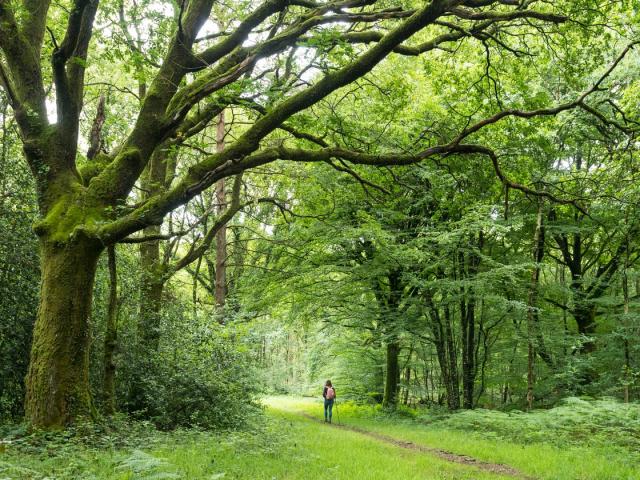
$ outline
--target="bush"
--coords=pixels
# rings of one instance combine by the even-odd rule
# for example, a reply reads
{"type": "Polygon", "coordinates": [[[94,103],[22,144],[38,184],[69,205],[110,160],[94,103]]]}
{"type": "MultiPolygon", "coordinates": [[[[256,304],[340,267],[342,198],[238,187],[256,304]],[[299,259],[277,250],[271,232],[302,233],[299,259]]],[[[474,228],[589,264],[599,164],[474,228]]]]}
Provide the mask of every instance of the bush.
{"type": "Polygon", "coordinates": [[[419,416],[420,420],[439,426],[467,431],[474,431],[521,443],[531,443],[536,442],[560,445],[572,444],[579,445],[606,445],[612,443],[636,450],[640,449],[640,404],[624,404],[612,399],[590,400],[572,397],[563,400],[559,406],[548,410],[535,410],[531,412],[513,411],[508,413],[481,409],[457,412],[445,417],[435,418],[429,413],[419,416]]]}
{"type": "Polygon", "coordinates": [[[175,358],[160,359],[151,375],[146,376],[146,400],[149,407],[148,418],[162,429],[173,429],[179,426],[195,426],[207,428],[223,428],[242,427],[258,408],[254,400],[259,391],[251,367],[243,356],[228,346],[216,345],[194,354],[183,352],[175,358]]]}
{"type": "Polygon", "coordinates": [[[132,349],[137,355],[122,354],[119,362],[118,379],[120,406],[136,418],[150,420],[160,429],[169,430],[179,427],[222,428],[243,428],[260,409],[255,400],[262,389],[248,351],[244,348],[242,332],[232,325],[208,327],[191,323],[180,328],[172,324],[172,332],[163,332],[163,345],[158,352],[150,353],[132,349]]]}

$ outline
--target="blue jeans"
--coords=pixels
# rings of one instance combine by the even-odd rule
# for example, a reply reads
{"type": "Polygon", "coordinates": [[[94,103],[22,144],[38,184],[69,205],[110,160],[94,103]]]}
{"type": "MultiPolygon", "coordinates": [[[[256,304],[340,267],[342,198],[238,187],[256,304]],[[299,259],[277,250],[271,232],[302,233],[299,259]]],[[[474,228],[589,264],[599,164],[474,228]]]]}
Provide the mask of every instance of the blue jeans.
{"type": "Polygon", "coordinates": [[[332,410],[334,402],[334,399],[325,399],[324,402],[324,411],[325,421],[327,421],[331,422],[332,416],[332,410]]]}

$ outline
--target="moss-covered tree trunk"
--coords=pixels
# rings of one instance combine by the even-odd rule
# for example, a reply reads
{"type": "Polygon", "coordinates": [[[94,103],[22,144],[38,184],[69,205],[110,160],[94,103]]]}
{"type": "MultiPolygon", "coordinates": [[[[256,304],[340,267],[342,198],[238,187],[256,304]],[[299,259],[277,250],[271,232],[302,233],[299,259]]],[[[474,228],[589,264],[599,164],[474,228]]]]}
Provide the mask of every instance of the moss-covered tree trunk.
{"type": "Polygon", "coordinates": [[[42,278],[40,302],[34,332],[29,371],[26,380],[25,413],[29,423],[38,427],[61,427],[71,423],[81,416],[93,416],[95,411],[92,403],[89,386],[89,353],[90,339],[89,318],[92,301],[92,293],[97,263],[102,247],[96,242],[83,238],[62,244],[41,239],[42,278]]]}
{"type": "MultiPolygon", "coordinates": [[[[217,232],[215,240],[216,244],[215,292],[215,299],[217,312],[217,319],[219,323],[225,324],[225,306],[227,291],[227,240],[226,225],[222,225],[217,232]]],[[[222,179],[216,183],[215,195],[218,215],[222,215],[227,207],[226,199],[225,180],[222,179]]],[[[225,117],[223,111],[219,115],[216,127],[216,151],[221,153],[224,149],[225,141],[225,117]]]]}
{"type": "MultiPolygon", "coordinates": [[[[138,335],[140,346],[149,352],[155,351],[159,348],[162,305],[162,298],[164,287],[164,281],[162,269],[163,265],[160,256],[160,244],[158,240],[141,243],[140,252],[140,262],[142,273],[140,289],[140,315],[138,327],[138,335]]],[[[161,229],[155,226],[144,229],[144,235],[159,235],[161,229]]]]}
{"type": "MultiPolygon", "coordinates": [[[[140,265],[142,274],[140,288],[140,312],[138,328],[138,342],[147,356],[159,349],[163,291],[166,281],[166,259],[162,259],[160,241],[156,239],[144,242],[140,246],[140,265]]],[[[174,173],[175,163],[165,149],[158,151],[153,155],[145,172],[141,179],[141,185],[146,198],[151,198],[165,190],[170,183],[174,173]],[[168,169],[168,162],[174,166],[168,169]]],[[[161,225],[150,225],[143,230],[143,236],[152,238],[161,235],[161,225]]]]}

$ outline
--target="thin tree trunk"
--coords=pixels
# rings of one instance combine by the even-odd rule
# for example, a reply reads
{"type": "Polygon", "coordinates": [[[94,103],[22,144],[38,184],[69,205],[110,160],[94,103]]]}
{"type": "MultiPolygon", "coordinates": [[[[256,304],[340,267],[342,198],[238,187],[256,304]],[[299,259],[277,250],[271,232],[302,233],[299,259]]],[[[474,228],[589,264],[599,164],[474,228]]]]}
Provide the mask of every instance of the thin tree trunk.
{"type": "MultiPolygon", "coordinates": [[[[473,330],[474,326],[470,324],[470,320],[473,321],[473,314],[469,315],[469,309],[473,309],[473,305],[469,297],[471,294],[467,288],[463,286],[460,289],[460,326],[462,353],[462,372],[463,406],[465,408],[470,409],[472,404],[473,381],[471,359],[472,361],[473,343],[469,343],[469,336],[473,337],[473,330]]],[[[459,280],[463,280],[466,276],[465,269],[466,257],[463,252],[459,252],[458,257],[459,280]]]]}
{"type": "MultiPolygon", "coordinates": [[[[480,321],[478,332],[479,332],[475,359],[476,365],[480,364],[480,385],[476,395],[475,403],[476,405],[481,397],[484,393],[486,388],[486,369],[489,358],[489,342],[488,331],[484,329],[485,321],[485,315],[486,311],[484,299],[482,299],[480,304],[481,308],[480,321]],[[478,357],[480,346],[482,344],[483,353],[481,362],[479,362],[478,357]]],[[[491,392],[491,398],[493,403],[493,392],[491,392]]]]}
{"type": "Polygon", "coordinates": [[[540,263],[542,259],[544,247],[542,233],[542,215],[543,203],[539,202],[533,241],[533,254],[534,266],[532,271],[528,302],[527,324],[528,340],[528,358],[527,381],[527,403],[529,411],[533,408],[535,375],[534,374],[535,362],[535,319],[537,303],[537,296],[540,272],[540,263]]]}
{"type": "Polygon", "coordinates": [[[460,408],[459,374],[457,360],[457,356],[452,329],[450,310],[447,304],[444,308],[445,315],[444,330],[445,342],[447,354],[449,376],[447,377],[448,385],[447,389],[448,393],[447,397],[448,405],[451,410],[456,410],[460,408]]]}
{"type": "Polygon", "coordinates": [[[25,411],[27,420],[31,425],[44,428],[65,426],[84,416],[95,416],[89,385],[89,349],[90,343],[89,318],[92,302],[92,294],[97,262],[103,246],[82,237],[71,243],[62,244],[41,239],[41,255],[42,273],[40,302],[34,332],[29,369],[26,379],[25,411]]]}
{"type": "MultiPolygon", "coordinates": [[[[142,274],[140,292],[138,334],[139,342],[144,349],[150,351],[156,351],[159,347],[161,323],[162,301],[164,286],[164,281],[161,274],[160,243],[158,239],[140,244],[140,257],[142,274]]],[[[160,234],[160,226],[144,228],[144,236],[151,236],[160,234]]]]}
{"type": "Polygon", "coordinates": [[[502,391],[501,400],[503,406],[507,404],[509,396],[509,384],[510,383],[506,382],[503,387],[502,391]]]}
{"type": "Polygon", "coordinates": [[[382,403],[384,399],[385,377],[385,365],[381,362],[376,362],[375,381],[375,400],[378,404],[382,403]]]}
{"type": "MultiPolygon", "coordinates": [[[[215,280],[215,296],[218,322],[223,324],[225,320],[224,315],[224,308],[226,301],[226,291],[227,287],[226,272],[227,246],[227,238],[226,225],[223,225],[216,234],[216,257],[215,280]]],[[[227,207],[226,201],[225,182],[223,178],[216,183],[216,196],[217,210],[219,214],[225,211],[227,207]]],[[[216,151],[221,153],[224,149],[225,125],[224,111],[220,113],[216,130],[216,151]]]]}
{"type": "MultiPolygon", "coordinates": [[[[513,365],[515,361],[516,355],[518,350],[518,346],[519,342],[517,338],[513,345],[512,354],[508,364],[507,373],[507,378],[511,377],[511,373],[513,369],[513,365]]],[[[509,381],[505,382],[502,399],[503,405],[506,405],[509,400],[511,396],[510,389],[510,385],[509,381]]],[[[514,320],[514,327],[515,325],[517,330],[516,322],[514,320]]]]}
{"type": "Polygon", "coordinates": [[[405,386],[403,404],[406,405],[408,404],[411,375],[411,368],[406,366],[405,371],[405,377],[404,375],[405,386]]]}
{"type": "MultiPolygon", "coordinates": [[[[464,409],[472,409],[475,401],[474,394],[477,371],[476,353],[478,342],[476,336],[476,319],[475,315],[476,305],[475,292],[473,286],[462,288],[461,295],[462,360],[463,405],[464,409]]],[[[472,250],[468,255],[459,254],[460,278],[469,278],[474,279],[477,274],[480,262],[480,258],[477,252],[472,250]]],[[[470,247],[475,247],[479,250],[483,248],[484,238],[481,230],[476,241],[472,235],[469,242],[470,247]]]]}
{"type": "MultiPolygon", "coordinates": [[[[450,315],[448,306],[445,305],[445,318],[443,323],[439,310],[434,304],[431,292],[425,292],[424,299],[430,313],[431,321],[431,328],[433,335],[437,358],[440,369],[442,381],[445,389],[448,409],[455,410],[459,408],[459,389],[458,380],[457,359],[452,336],[450,315]]],[[[435,385],[432,386],[435,391],[435,385]]]]}
{"type": "Polygon", "coordinates": [[[106,330],[104,344],[104,370],[103,387],[104,409],[105,414],[110,415],[116,411],[115,380],[116,367],[114,359],[114,355],[117,345],[117,326],[118,308],[117,285],[117,272],[115,247],[112,245],[107,247],[109,278],[109,294],[106,330]]]}
{"type": "Polygon", "coordinates": [[[386,347],[386,369],[385,384],[383,400],[383,407],[390,408],[394,408],[397,403],[397,396],[399,372],[399,357],[400,347],[397,341],[390,341],[386,347]]]}
{"type": "MultiPolygon", "coordinates": [[[[624,403],[630,403],[630,374],[631,370],[630,353],[628,337],[628,334],[625,328],[623,344],[624,354],[624,403]]],[[[629,306],[630,300],[629,295],[628,274],[629,260],[628,247],[625,259],[624,269],[622,281],[624,304],[623,328],[627,325],[629,312],[629,306]]],[[[627,242],[629,241],[627,237],[627,242]]]]}
{"type": "MultiPolygon", "coordinates": [[[[147,398],[149,394],[143,380],[144,372],[152,366],[153,359],[160,346],[162,310],[162,303],[164,287],[164,280],[162,276],[162,261],[160,257],[160,241],[154,240],[140,244],[140,257],[141,275],[140,284],[139,315],[137,329],[137,354],[140,364],[134,372],[128,392],[128,402],[132,411],[142,410],[149,407],[147,398]]],[[[158,235],[160,231],[160,226],[146,227],[143,231],[144,236],[158,235]]]]}
{"type": "Polygon", "coordinates": [[[0,189],[0,193],[4,193],[6,188],[6,184],[8,179],[8,175],[5,175],[5,167],[7,162],[8,152],[8,130],[6,121],[6,117],[8,108],[8,104],[3,104],[1,113],[2,117],[2,139],[0,147],[1,152],[0,157],[1,161],[0,168],[0,172],[3,173],[1,178],[0,189]]]}
{"type": "Polygon", "coordinates": [[[463,325],[463,370],[462,374],[463,388],[463,408],[468,409],[473,408],[474,398],[475,375],[476,371],[475,362],[475,346],[476,342],[475,335],[475,302],[471,298],[466,305],[466,320],[463,325]]]}
{"type": "Polygon", "coordinates": [[[423,361],[423,374],[425,393],[425,397],[430,400],[430,395],[431,393],[429,387],[429,366],[427,357],[425,354],[423,361]]]}
{"type": "Polygon", "coordinates": [[[560,282],[563,288],[563,303],[565,308],[562,309],[563,327],[563,355],[566,357],[568,353],[569,337],[569,333],[567,313],[567,309],[568,299],[566,294],[565,267],[566,266],[559,264],[560,274],[560,282]]]}
{"type": "MultiPolygon", "coordinates": [[[[165,275],[168,258],[161,258],[161,243],[159,239],[145,242],[140,245],[141,282],[140,297],[140,314],[138,326],[138,338],[142,348],[150,353],[155,351],[159,348],[161,328],[162,298],[166,281],[165,275]]],[[[171,174],[175,166],[172,153],[164,149],[157,151],[151,158],[141,182],[142,188],[145,192],[145,197],[149,198],[162,192],[170,182],[171,174]]],[[[161,226],[155,225],[144,228],[143,236],[155,237],[161,234],[161,226]]]]}
{"type": "Polygon", "coordinates": [[[408,404],[409,392],[409,386],[411,379],[411,361],[413,354],[415,346],[411,345],[404,364],[401,369],[404,371],[404,377],[403,381],[404,385],[403,396],[403,404],[406,405],[408,404]]]}
{"type": "Polygon", "coordinates": [[[202,256],[198,258],[195,269],[193,274],[192,291],[192,302],[193,316],[194,320],[197,319],[198,307],[197,309],[198,299],[198,294],[197,296],[198,288],[198,283],[200,274],[200,270],[202,262],[202,256]]]}

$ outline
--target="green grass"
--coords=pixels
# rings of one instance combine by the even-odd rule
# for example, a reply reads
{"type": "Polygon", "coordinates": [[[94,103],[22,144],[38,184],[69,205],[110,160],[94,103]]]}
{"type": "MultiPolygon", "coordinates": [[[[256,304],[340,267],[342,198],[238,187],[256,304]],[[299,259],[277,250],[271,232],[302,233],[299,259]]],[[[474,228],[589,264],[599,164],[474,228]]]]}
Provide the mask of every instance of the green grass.
{"type": "MultiPolygon", "coordinates": [[[[216,447],[210,447],[208,456],[215,460],[216,466],[230,478],[265,479],[309,479],[327,476],[338,479],[357,479],[369,480],[399,478],[404,479],[496,479],[501,476],[480,474],[474,469],[448,463],[417,452],[408,451],[370,439],[356,433],[342,431],[283,412],[274,412],[271,428],[275,444],[272,448],[252,450],[251,445],[242,445],[222,451],[216,447]]],[[[179,461],[184,458],[186,451],[174,452],[168,450],[161,452],[171,461],[179,461]]],[[[194,444],[191,453],[191,460],[196,463],[203,451],[194,444]]],[[[205,472],[193,470],[187,478],[203,478],[205,472]]]]}
{"type": "MultiPolygon", "coordinates": [[[[431,454],[399,447],[356,432],[336,428],[304,417],[299,413],[310,413],[322,419],[322,404],[317,400],[274,397],[265,400],[267,415],[263,422],[252,431],[215,433],[190,430],[162,433],[142,424],[134,424],[111,433],[106,430],[93,431],[91,426],[57,434],[39,434],[8,444],[0,444],[0,479],[48,480],[95,479],[125,480],[178,479],[226,479],[304,480],[329,476],[335,480],[494,479],[511,478],[464,465],[449,462],[431,454]]],[[[446,415],[402,413],[388,416],[376,408],[339,403],[334,420],[391,437],[474,457],[485,462],[505,464],[537,479],[562,480],[623,480],[640,479],[640,462],[634,446],[638,432],[634,430],[635,413],[622,413],[612,410],[603,417],[582,404],[582,414],[571,417],[571,412],[552,411],[510,415],[483,411],[446,415]],[[572,436],[570,432],[583,432],[602,424],[602,431],[595,431],[591,442],[572,436]],[[623,423],[621,431],[614,430],[617,421],[623,423]],[[606,444],[607,432],[611,441],[606,444]]]]}
{"type": "MultiPolygon", "coordinates": [[[[483,461],[508,465],[536,478],[554,480],[625,480],[640,479],[640,456],[634,446],[640,434],[640,430],[634,430],[635,413],[611,413],[601,417],[596,413],[578,415],[565,411],[544,411],[509,415],[498,412],[465,412],[453,415],[415,418],[384,414],[376,409],[346,403],[338,406],[339,418],[343,423],[426,446],[440,448],[457,454],[468,455],[483,461]],[[615,423],[615,415],[623,418],[625,423],[615,435],[609,431],[608,440],[606,433],[615,423]],[[584,432],[592,429],[591,438],[585,438],[584,432]],[[561,413],[570,419],[563,422],[561,413]]],[[[271,398],[266,401],[275,408],[323,415],[320,401],[307,399],[271,398]]],[[[603,406],[596,406],[596,410],[601,411],[603,406]]]]}
{"type": "Polygon", "coordinates": [[[8,446],[0,457],[0,479],[95,479],[136,480],[170,478],[189,479],[309,479],[329,476],[337,480],[430,479],[503,479],[508,477],[482,472],[474,468],[451,463],[423,453],[399,448],[356,433],[340,430],[279,409],[270,409],[266,425],[257,432],[233,432],[222,434],[188,431],[142,435],[140,445],[121,447],[90,446],[56,436],[35,446],[28,443],[8,446]]]}

